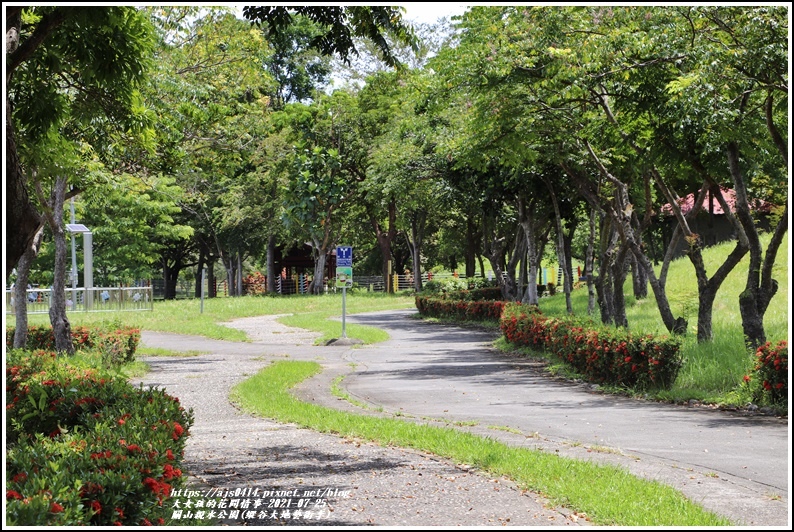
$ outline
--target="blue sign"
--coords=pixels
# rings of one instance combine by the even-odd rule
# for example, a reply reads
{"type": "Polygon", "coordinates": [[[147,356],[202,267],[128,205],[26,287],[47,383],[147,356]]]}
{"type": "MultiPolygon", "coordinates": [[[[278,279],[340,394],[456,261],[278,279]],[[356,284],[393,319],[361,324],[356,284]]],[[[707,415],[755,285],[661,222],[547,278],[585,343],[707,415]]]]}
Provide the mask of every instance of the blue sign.
{"type": "Polygon", "coordinates": [[[352,247],[350,246],[338,246],[336,249],[336,255],[337,259],[336,265],[339,267],[352,267],[353,258],[352,247]]]}

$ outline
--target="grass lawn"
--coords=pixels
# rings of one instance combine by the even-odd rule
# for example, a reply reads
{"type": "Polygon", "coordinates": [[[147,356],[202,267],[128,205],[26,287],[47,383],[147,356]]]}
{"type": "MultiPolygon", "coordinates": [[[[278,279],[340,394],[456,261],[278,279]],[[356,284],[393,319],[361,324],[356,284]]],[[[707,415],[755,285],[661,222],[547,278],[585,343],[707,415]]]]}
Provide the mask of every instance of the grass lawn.
{"type": "MultiPolygon", "coordinates": [[[[239,330],[224,326],[223,322],[238,318],[265,315],[289,315],[279,319],[283,324],[320,332],[324,335],[319,341],[341,336],[341,322],[327,319],[335,317],[341,319],[342,294],[328,294],[323,296],[312,296],[300,295],[273,297],[229,297],[204,299],[204,312],[200,313],[200,300],[156,301],[152,312],[68,313],[71,325],[88,325],[117,320],[123,324],[147,330],[205,336],[210,338],[234,341],[247,341],[245,333],[239,330]]],[[[347,314],[402,308],[413,308],[415,298],[404,295],[387,295],[379,293],[347,294],[346,305],[347,314]]],[[[380,342],[389,338],[383,330],[347,323],[346,328],[348,337],[360,339],[366,343],[380,342]]],[[[50,324],[47,314],[31,314],[28,319],[30,324],[50,324]]],[[[8,315],[8,324],[12,326],[15,322],[14,316],[8,315]]]]}
{"type": "MultiPolygon", "coordinates": [[[[714,302],[713,319],[714,340],[699,344],[696,337],[697,325],[697,285],[693,266],[686,256],[671,263],[666,289],[671,308],[675,316],[683,316],[689,321],[689,327],[682,349],[684,364],[673,387],[669,390],[657,392],[656,396],[661,399],[676,401],[693,399],[710,403],[743,405],[748,400],[737,389],[745,375],[750,372],[754,361],[745,349],[738,304],[740,292],[745,288],[749,253],[731,273],[721,287],[714,302]]],[[[779,281],[779,288],[766,313],[764,323],[767,339],[773,342],[788,339],[790,302],[789,297],[788,243],[785,239],[776,257],[772,276],[779,281]]],[[[666,334],[653,294],[649,287],[648,299],[636,300],[633,296],[630,276],[625,285],[629,329],[641,333],[666,334]]],[[[733,248],[733,244],[727,243],[705,249],[703,254],[708,274],[712,275],[733,248]]],[[[562,316],[566,313],[564,295],[541,298],[539,306],[545,314],[562,316]]],[[[585,315],[587,307],[587,289],[583,288],[573,291],[572,302],[575,315],[585,315]]],[[[765,234],[761,240],[765,247],[769,239],[765,234]]],[[[595,319],[599,321],[596,309],[595,319]]]]}

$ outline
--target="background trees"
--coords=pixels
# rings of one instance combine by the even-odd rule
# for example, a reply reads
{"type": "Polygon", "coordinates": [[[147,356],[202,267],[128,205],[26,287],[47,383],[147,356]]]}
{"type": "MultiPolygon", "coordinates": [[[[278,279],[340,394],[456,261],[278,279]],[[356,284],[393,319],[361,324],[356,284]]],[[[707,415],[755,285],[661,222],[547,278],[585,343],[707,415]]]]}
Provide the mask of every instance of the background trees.
{"type": "MultiPolygon", "coordinates": [[[[11,221],[18,230],[6,240],[11,267],[41,221],[58,176],[45,154],[81,175],[62,190],[65,197],[79,188],[78,211],[96,226],[102,274],[110,281],[159,269],[172,298],[179,275],[221,262],[231,294],[240,294],[243,270],[264,261],[271,281],[275,245],[312,242],[319,263],[341,238],[357,246],[357,264],[373,272],[412,268],[416,290],[421,290],[421,271],[437,266],[485,276],[487,264],[506,298],[537,303],[541,262],[550,259],[562,267],[566,295],[572,289],[574,257],[582,262],[603,322],[626,326],[624,282],[631,273],[635,298],[645,298],[649,284],[664,327],[675,333],[687,329],[686,317],[675,313],[666,297],[666,273],[677,243],[684,240],[698,286],[697,336],[700,341],[710,340],[714,296],[729,272],[749,253],[750,266],[741,302],[744,332],[751,347],[764,342],[763,315],[778,286],[770,269],[787,228],[788,12],[776,6],[746,7],[478,6],[448,27],[412,31],[402,23],[399,9],[375,6],[246,7],[243,21],[230,10],[187,7],[111,8],[94,15],[78,8],[11,9],[7,136],[11,221]],[[697,208],[685,215],[677,203],[690,192],[723,207],[737,234],[734,251],[711,272],[700,257],[705,240],[693,230],[697,208]],[[762,223],[753,208],[756,198],[776,203],[767,250],[761,248],[762,223]],[[331,92],[332,54],[347,65],[347,76],[362,82],[331,92]],[[662,206],[669,203],[675,222],[671,240],[661,238],[662,206]],[[65,41],[77,28],[94,28],[102,37],[88,44],[84,35],[65,41]],[[120,49],[117,62],[98,61],[108,46],[120,49]],[[135,214],[136,222],[120,224],[120,209],[135,214]],[[35,171],[43,188],[39,195],[28,181],[35,171]],[[729,188],[736,191],[735,205],[726,195],[729,188]]],[[[45,256],[60,237],[44,236],[45,256]]],[[[313,276],[321,284],[322,267],[313,276]]]]}

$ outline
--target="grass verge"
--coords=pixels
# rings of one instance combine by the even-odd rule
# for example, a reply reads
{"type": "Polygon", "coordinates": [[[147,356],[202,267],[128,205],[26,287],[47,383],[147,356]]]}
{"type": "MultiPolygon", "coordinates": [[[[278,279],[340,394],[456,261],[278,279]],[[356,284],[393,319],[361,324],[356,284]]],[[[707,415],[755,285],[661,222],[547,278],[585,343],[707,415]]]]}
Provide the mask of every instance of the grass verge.
{"type": "MultiPolygon", "coordinates": [[[[331,319],[327,313],[321,311],[317,312],[296,314],[280,318],[276,320],[285,325],[322,333],[321,337],[316,340],[315,344],[324,344],[329,340],[341,337],[341,320],[331,319]]],[[[354,324],[346,322],[345,328],[347,337],[361,340],[365,344],[379,343],[389,339],[389,335],[385,331],[373,327],[354,324]]]]}
{"type": "Polygon", "coordinates": [[[380,445],[412,448],[471,465],[495,475],[511,477],[521,488],[541,493],[553,503],[586,515],[594,524],[630,526],[725,526],[731,523],[693,503],[673,488],[659,483],[640,479],[619,468],[569,459],[537,451],[510,447],[497,441],[448,428],[436,427],[393,419],[343,412],[297,400],[287,390],[320,371],[320,365],[313,362],[284,361],[275,363],[233,388],[232,399],[248,412],[282,422],[294,423],[317,431],[372,441],[380,445]]]}
{"type": "MultiPolygon", "coordinates": [[[[278,314],[296,314],[284,319],[283,323],[329,334],[329,338],[339,337],[341,333],[341,322],[327,320],[333,317],[341,317],[341,294],[327,294],[322,296],[299,295],[274,297],[254,296],[213,298],[204,300],[204,313],[200,312],[200,300],[156,301],[152,312],[110,312],[94,313],[70,312],[68,317],[72,325],[96,325],[112,320],[126,326],[131,326],[146,330],[203,336],[215,339],[234,341],[246,341],[247,337],[243,331],[226,327],[222,323],[238,318],[278,314]],[[304,320],[299,316],[310,316],[304,320]]],[[[346,309],[348,314],[414,307],[413,296],[374,293],[347,294],[346,309]]],[[[378,336],[367,328],[347,324],[348,337],[358,338],[368,343],[376,342],[378,336]],[[355,334],[362,334],[364,338],[360,338],[355,334]],[[374,338],[367,342],[366,338],[374,338]]],[[[49,317],[45,314],[32,314],[28,316],[30,325],[49,324],[49,317]]],[[[7,323],[12,326],[15,322],[14,315],[7,315],[7,323]]]]}

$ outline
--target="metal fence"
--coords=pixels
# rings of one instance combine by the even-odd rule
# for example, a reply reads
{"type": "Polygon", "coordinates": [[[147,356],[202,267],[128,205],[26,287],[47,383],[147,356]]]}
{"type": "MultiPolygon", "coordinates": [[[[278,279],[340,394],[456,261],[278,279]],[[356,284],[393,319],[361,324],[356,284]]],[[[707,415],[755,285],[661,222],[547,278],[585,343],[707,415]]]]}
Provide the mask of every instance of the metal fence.
{"type": "MultiPolygon", "coordinates": [[[[284,295],[308,293],[310,278],[305,275],[297,275],[291,278],[276,277],[275,292],[284,295]]],[[[353,289],[369,292],[386,292],[386,284],[382,275],[360,276],[353,275],[353,289]]],[[[414,280],[413,275],[401,275],[393,274],[392,279],[392,285],[395,291],[414,290],[414,280]]],[[[440,280],[456,278],[465,282],[465,277],[452,274],[434,274],[423,273],[422,277],[424,284],[430,280],[440,280]]],[[[267,292],[265,282],[258,283],[246,283],[245,292],[249,294],[262,294],[267,292]]],[[[335,286],[335,277],[324,282],[324,292],[330,292],[340,291],[335,286]]],[[[221,289],[219,284],[219,296],[221,293],[221,289]]]]}
{"type": "MultiPolygon", "coordinates": [[[[151,287],[96,287],[91,289],[80,288],[76,289],[66,288],[66,300],[67,312],[99,312],[122,311],[153,311],[153,296],[151,287]]],[[[27,314],[33,314],[48,313],[51,305],[51,289],[32,288],[26,290],[27,304],[27,314]]],[[[14,294],[12,290],[6,290],[6,314],[13,314],[15,310],[14,294]]]]}

